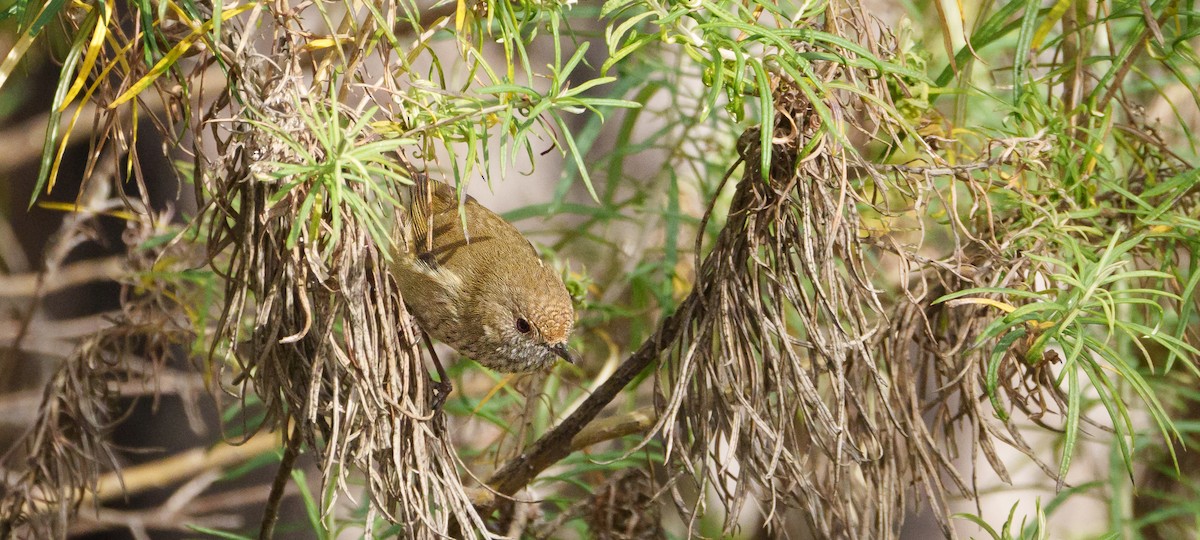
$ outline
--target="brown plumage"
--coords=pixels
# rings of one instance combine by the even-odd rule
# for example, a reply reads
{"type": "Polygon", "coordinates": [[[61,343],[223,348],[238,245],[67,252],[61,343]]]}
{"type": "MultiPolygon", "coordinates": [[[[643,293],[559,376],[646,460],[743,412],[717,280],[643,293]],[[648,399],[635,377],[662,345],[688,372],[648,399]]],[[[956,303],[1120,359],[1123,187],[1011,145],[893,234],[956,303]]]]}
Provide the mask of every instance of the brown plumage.
{"type": "Polygon", "coordinates": [[[533,371],[551,366],[559,357],[570,361],[567,340],[575,320],[571,299],[560,276],[540,259],[531,244],[516,228],[468,196],[464,201],[465,231],[454,189],[419,174],[415,176],[407,211],[401,222],[405,243],[391,268],[407,306],[428,334],[488,367],[503,372],[533,371]]]}

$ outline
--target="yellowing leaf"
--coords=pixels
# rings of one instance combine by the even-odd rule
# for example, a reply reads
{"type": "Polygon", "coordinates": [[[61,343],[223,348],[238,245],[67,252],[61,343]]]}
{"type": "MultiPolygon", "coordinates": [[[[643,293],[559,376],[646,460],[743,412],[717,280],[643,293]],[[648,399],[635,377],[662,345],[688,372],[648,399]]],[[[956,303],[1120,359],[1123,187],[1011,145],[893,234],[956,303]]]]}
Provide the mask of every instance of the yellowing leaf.
{"type": "MultiPolygon", "coordinates": [[[[212,29],[215,19],[207,21],[181,40],[161,59],[153,67],[150,71],[110,104],[108,108],[114,108],[132,99],[152,84],[189,50],[194,42],[212,29]]],[[[255,8],[259,4],[247,4],[221,12],[220,20],[225,21],[248,10],[255,8]]]]}
{"type": "Polygon", "coordinates": [[[1072,3],[1071,0],[1058,0],[1050,10],[1045,18],[1035,31],[1031,43],[1032,50],[1039,50],[1045,39],[1056,23],[1060,20],[1072,3]]]}
{"type": "Polygon", "coordinates": [[[951,306],[968,305],[966,304],[986,305],[998,308],[1006,313],[1012,313],[1017,307],[1007,303],[987,298],[969,298],[962,298],[946,301],[947,305],[951,306]]]}
{"type": "Polygon", "coordinates": [[[95,25],[91,39],[88,44],[87,51],[80,65],[75,80],[59,105],[60,112],[65,110],[74,99],[83,86],[96,61],[97,56],[103,47],[103,43],[108,33],[108,26],[114,9],[113,0],[108,0],[104,3],[96,5],[100,11],[102,19],[95,25]]]}
{"type": "Polygon", "coordinates": [[[495,385],[492,388],[481,400],[473,410],[472,415],[478,413],[487,402],[497,393],[502,389],[509,385],[510,381],[516,376],[513,374],[507,374],[495,385]]]}
{"type": "Polygon", "coordinates": [[[336,40],[332,38],[318,38],[308,42],[300,49],[307,51],[311,51],[333,47],[337,45],[342,40],[336,40]]]}
{"type": "Polygon", "coordinates": [[[51,201],[39,201],[38,206],[45,209],[76,213],[81,212],[93,213],[117,218],[128,221],[134,221],[138,219],[132,212],[120,210],[107,210],[97,212],[86,207],[82,207],[75,203],[71,203],[51,201]]]}
{"type": "MultiPolygon", "coordinates": [[[[1015,306],[1004,302],[986,298],[972,298],[968,297],[951,300],[945,303],[950,306],[966,305],[970,304],[991,306],[1001,310],[1007,313],[1011,313],[1017,309],[1015,306]]],[[[1053,326],[1054,322],[1045,321],[1030,320],[1026,322],[1027,326],[1036,330],[1043,330],[1053,326]]]]}

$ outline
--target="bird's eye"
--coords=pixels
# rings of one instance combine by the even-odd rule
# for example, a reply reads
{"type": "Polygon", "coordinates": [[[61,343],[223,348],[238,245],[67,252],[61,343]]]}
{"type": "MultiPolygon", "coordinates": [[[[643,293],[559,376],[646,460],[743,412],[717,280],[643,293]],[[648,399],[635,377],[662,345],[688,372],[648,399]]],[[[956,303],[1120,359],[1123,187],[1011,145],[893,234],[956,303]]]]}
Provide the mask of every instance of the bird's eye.
{"type": "Polygon", "coordinates": [[[524,318],[520,317],[516,319],[515,326],[518,331],[523,334],[527,334],[532,331],[532,327],[528,321],[524,318]]]}

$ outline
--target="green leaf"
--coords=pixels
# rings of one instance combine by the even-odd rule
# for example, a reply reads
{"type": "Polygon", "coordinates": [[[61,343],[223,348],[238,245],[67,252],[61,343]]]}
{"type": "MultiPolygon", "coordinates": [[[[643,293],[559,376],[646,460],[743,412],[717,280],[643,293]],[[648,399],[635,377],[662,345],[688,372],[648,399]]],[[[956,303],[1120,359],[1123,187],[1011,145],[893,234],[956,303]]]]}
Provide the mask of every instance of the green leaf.
{"type": "Polygon", "coordinates": [[[1026,329],[1018,326],[1011,331],[998,341],[990,356],[985,375],[985,389],[997,418],[1004,422],[1008,422],[1009,416],[1002,403],[998,394],[1000,369],[1004,356],[1015,342],[1026,335],[1026,329]]]}
{"type": "Polygon", "coordinates": [[[257,537],[251,536],[246,536],[201,526],[189,523],[185,525],[188,529],[218,538],[229,540],[253,540],[257,537]]]}

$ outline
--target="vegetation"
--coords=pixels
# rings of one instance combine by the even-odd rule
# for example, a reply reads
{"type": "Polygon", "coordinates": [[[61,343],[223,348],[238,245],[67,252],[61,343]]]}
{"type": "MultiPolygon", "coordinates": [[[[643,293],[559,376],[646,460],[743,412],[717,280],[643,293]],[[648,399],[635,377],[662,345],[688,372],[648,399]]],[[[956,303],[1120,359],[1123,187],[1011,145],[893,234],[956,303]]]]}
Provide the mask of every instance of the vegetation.
{"type": "Polygon", "coordinates": [[[31,410],[28,391],[42,396],[36,412],[5,443],[0,535],[57,534],[121,526],[136,534],[180,527],[226,539],[279,531],[421,538],[500,535],[535,538],[753,537],[759,529],[820,537],[892,538],[922,518],[940,534],[1008,538],[1113,535],[1150,538],[1195,536],[1200,309],[1200,15],[1189,2],[987,2],[967,13],[961,3],[675,2],[269,2],[19,0],[2,9],[7,55],[0,66],[5,141],[28,136],[25,118],[50,127],[35,153],[0,159],[0,173],[10,179],[2,235],[15,236],[25,215],[59,211],[61,221],[35,264],[4,248],[4,373],[25,373],[33,361],[54,367],[0,398],[31,410]],[[535,201],[506,213],[565,274],[580,314],[573,344],[585,361],[526,377],[501,377],[465,359],[448,370],[456,389],[441,411],[433,409],[428,349],[388,276],[395,208],[415,168],[477,193],[511,194],[535,201]],[[138,404],[178,395],[198,430],[212,409],[196,396],[204,388],[222,413],[219,443],[116,471],[130,459],[111,438],[138,404]],[[121,284],[114,309],[61,323],[51,317],[55,294],[98,278],[121,284]],[[252,484],[253,521],[228,519],[237,498],[204,499],[266,469],[276,478],[252,484]],[[113,511],[123,493],[179,485],[157,506],[113,511]],[[116,225],[110,258],[76,261],[69,256],[116,225]],[[309,522],[277,521],[282,501],[296,492],[309,522]],[[1078,529],[1063,508],[1092,500],[1090,529],[1078,529]],[[45,69],[57,84],[48,103],[33,90],[45,69]],[[993,491],[1018,489],[1016,500],[994,509],[993,491]],[[153,154],[178,161],[153,167],[153,154]]]}

